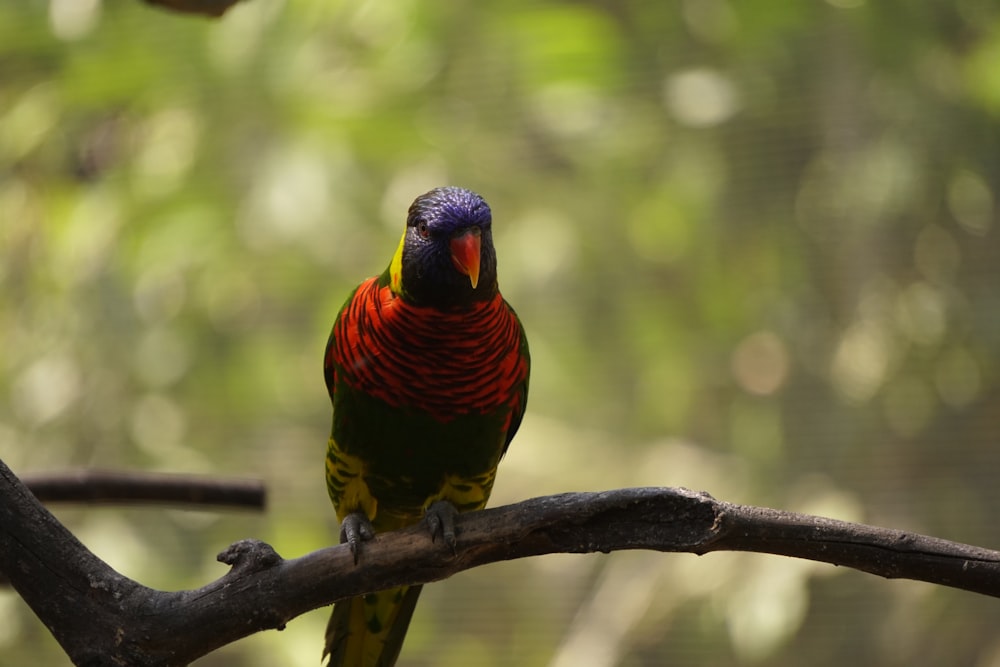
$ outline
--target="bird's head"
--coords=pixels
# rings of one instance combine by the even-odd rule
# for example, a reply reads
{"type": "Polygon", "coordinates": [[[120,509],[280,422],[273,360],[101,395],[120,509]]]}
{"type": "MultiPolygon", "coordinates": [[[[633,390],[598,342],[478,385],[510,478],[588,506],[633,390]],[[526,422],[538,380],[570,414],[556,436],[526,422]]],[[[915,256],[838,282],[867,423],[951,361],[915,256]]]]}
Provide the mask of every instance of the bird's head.
{"type": "Polygon", "coordinates": [[[388,270],[391,289],[415,305],[452,308],[491,298],[497,292],[496,259],[491,230],[491,210],[482,197],[471,191],[456,187],[442,187],[433,190],[417,198],[410,207],[403,236],[388,270]]]}

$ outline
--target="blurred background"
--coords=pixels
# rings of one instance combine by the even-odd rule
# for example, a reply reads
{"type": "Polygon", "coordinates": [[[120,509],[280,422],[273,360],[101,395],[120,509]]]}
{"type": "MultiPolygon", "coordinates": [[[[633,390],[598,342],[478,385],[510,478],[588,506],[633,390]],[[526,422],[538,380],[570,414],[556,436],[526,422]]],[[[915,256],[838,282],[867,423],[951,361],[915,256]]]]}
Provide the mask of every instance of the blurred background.
{"type": "MultiPolygon", "coordinates": [[[[815,513],[1000,548],[1000,234],[997,211],[1000,176],[1000,8],[991,0],[582,2],[247,0],[218,21],[172,14],[129,0],[0,0],[0,455],[18,474],[90,467],[261,477],[271,493],[267,513],[55,507],[58,516],[94,551],[127,576],[161,589],[197,588],[225,573],[214,555],[238,538],[261,537],[288,558],[337,542],[337,525],[324,488],[323,461],[331,414],[320,363],[329,327],[352,286],[388,265],[412,198],[436,185],[475,188],[493,205],[502,290],[524,320],[534,359],[529,413],[501,469],[491,505],[549,493],[643,485],[686,486],[729,501],[815,513]]],[[[742,554],[676,555],[637,552],[539,558],[481,567],[425,589],[399,664],[408,666],[887,665],[1000,666],[1000,600],[778,557],[742,554]]],[[[198,666],[318,665],[328,609],[223,648],[198,666]]],[[[58,645],[13,592],[0,591],[0,665],[68,665],[58,645]]]]}

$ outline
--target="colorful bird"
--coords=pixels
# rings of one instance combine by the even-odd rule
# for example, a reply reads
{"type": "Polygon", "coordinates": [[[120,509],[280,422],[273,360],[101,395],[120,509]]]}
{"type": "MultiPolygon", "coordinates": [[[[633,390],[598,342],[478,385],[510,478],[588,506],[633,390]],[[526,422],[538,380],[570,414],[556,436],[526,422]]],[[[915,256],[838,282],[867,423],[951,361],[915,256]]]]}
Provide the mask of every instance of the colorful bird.
{"type": "MultiPolygon", "coordinates": [[[[425,520],[432,536],[455,546],[454,514],[483,508],[490,495],[499,462],[520,425],[527,399],[530,362],[526,337],[518,317],[499,292],[490,206],[477,194],[458,187],[442,187],[418,197],[410,207],[402,239],[386,271],[358,285],[339,312],[327,344],[324,371],[333,406],[333,421],[326,462],[327,487],[341,523],[341,541],[349,543],[357,561],[362,542],[374,535],[425,520]]],[[[325,653],[335,667],[390,667],[396,661],[422,586],[408,586],[337,602],[327,628],[325,653]]]]}

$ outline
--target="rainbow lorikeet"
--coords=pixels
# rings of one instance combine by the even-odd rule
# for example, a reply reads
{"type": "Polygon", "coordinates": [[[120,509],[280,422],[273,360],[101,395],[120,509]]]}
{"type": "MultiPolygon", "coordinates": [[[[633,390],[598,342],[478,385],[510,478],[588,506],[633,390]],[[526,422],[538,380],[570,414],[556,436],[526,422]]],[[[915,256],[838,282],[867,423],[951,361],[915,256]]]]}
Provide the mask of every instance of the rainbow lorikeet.
{"type": "MultiPolygon", "coordinates": [[[[496,255],[492,239],[490,208],[478,194],[456,187],[442,187],[418,197],[410,207],[402,239],[386,271],[358,286],[340,310],[327,344],[324,367],[326,383],[333,403],[333,423],[326,461],[326,484],[341,524],[341,540],[349,543],[357,559],[361,543],[375,534],[426,520],[432,535],[454,546],[454,514],[484,508],[491,491],[499,462],[520,425],[526,405],[530,362],[526,336],[517,315],[498,292],[496,255]]],[[[327,628],[324,656],[330,654],[330,665],[350,667],[392,666],[397,658],[421,588],[409,586],[337,602],[327,628]]]]}

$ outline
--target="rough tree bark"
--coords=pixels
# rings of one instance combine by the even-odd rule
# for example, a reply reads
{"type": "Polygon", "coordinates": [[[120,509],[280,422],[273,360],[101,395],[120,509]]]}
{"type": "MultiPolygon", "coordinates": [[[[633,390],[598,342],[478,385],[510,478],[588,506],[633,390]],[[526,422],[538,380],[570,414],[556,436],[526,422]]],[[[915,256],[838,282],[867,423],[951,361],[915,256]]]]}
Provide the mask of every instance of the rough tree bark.
{"type": "Polygon", "coordinates": [[[486,563],[557,552],[582,553],[637,549],[700,554],[726,550],[764,552],[842,565],[890,578],[910,578],[1000,597],[1000,552],[899,531],[763,508],[724,503],[704,493],[672,488],[643,488],[549,496],[459,516],[456,551],[431,540],[423,525],[380,535],[364,545],[358,566],[346,545],[327,548],[286,561],[269,546],[255,539],[238,542],[219,555],[219,560],[233,567],[221,578],[197,590],[172,592],[152,590],[117,573],[87,549],[45,509],[0,460],[0,569],[78,665],[182,666],[219,647],[260,630],[279,629],[296,616],[339,599],[397,585],[432,582],[486,563]]]}

